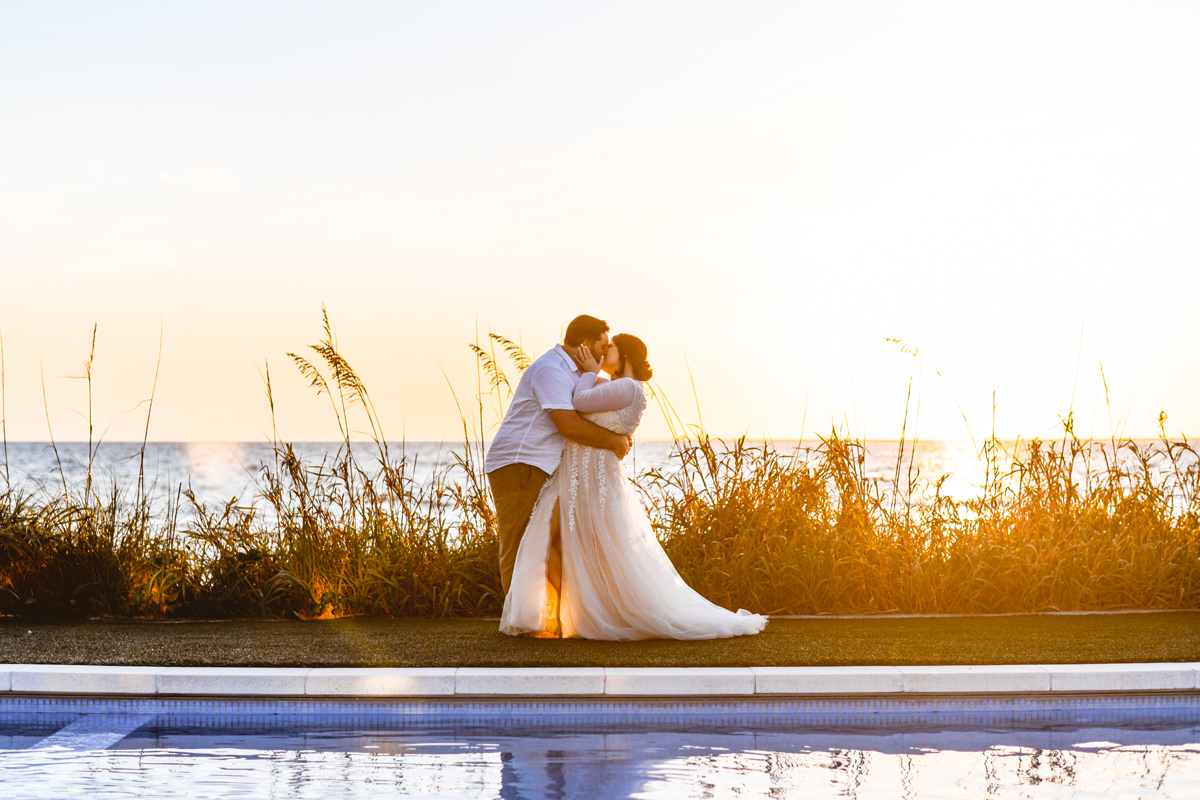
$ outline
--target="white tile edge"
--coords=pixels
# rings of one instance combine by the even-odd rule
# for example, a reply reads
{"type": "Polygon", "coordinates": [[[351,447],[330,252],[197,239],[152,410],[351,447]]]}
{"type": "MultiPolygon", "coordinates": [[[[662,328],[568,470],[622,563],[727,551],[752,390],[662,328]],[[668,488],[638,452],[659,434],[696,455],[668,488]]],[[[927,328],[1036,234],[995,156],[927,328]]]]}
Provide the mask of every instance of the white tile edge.
{"type": "Polygon", "coordinates": [[[600,667],[523,667],[507,668],[485,667],[463,667],[456,670],[454,694],[458,696],[477,697],[499,697],[508,696],[557,698],[568,697],[602,697],[607,687],[607,669],[600,667]],[[512,691],[507,688],[486,688],[490,679],[503,685],[511,682],[516,684],[512,691]],[[521,685],[523,680],[531,688],[526,692],[521,685]],[[473,692],[466,689],[475,683],[478,690],[473,692]],[[575,692],[580,684],[587,688],[575,692]]]}
{"type": "Polygon", "coordinates": [[[417,668],[322,667],[310,669],[304,677],[304,696],[314,698],[360,697],[367,698],[408,697],[414,698],[453,696],[458,669],[445,667],[417,668]],[[369,691],[327,691],[327,687],[319,687],[313,684],[322,679],[330,680],[343,679],[349,681],[373,678],[403,678],[427,681],[423,689],[399,692],[369,691]],[[448,682],[448,691],[437,688],[440,682],[448,682]]]}
{"type": "Polygon", "coordinates": [[[165,668],[157,666],[79,665],[37,664],[1,665],[0,670],[7,672],[7,691],[0,694],[24,695],[29,694],[53,694],[121,697],[130,696],[144,696],[137,684],[144,681],[157,688],[157,675],[165,668]],[[16,689],[19,675],[24,676],[33,675],[35,681],[40,672],[43,680],[80,683],[85,686],[97,680],[132,678],[135,687],[121,686],[98,691],[89,687],[73,691],[49,689],[27,690],[16,689]]]}
{"type": "MultiPolygon", "coordinates": [[[[229,676],[231,685],[250,674],[262,679],[263,673],[278,668],[280,677],[300,678],[305,685],[310,675],[345,670],[356,670],[359,675],[369,675],[377,669],[380,674],[394,674],[399,669],[414,677],[446,678],[453,676],[456,686],[460,669],[477,674],[484,669],[499,676],[542,669],[551,670],[559,676],[595,677],[597,669],[604,669],[603,690],[586,696],[636,696],[607,694],[609,674],[627,677],[635,670],[646,670],[646,676],[662,677],[675,671],[682,677],[697,670],[746,671],[756,678],[753,696],[780,697],[781,693],[758,690],[758,675],[805,677],[819,674],[834,685],[819,692],[823,696],[876,694],[862,691],[857,679],[864,675],[905,674],[906,670],[917,672],[930,667],[916,666],[898,667],[881,665],[856,667],[764,667],[598,668],[592,667],[504,668],[362,668],[164,667],[110,667],[117,675],[128,668],[130,674],[147,675],[146,669],[155,669],[155,694],[171,694],[160,690],[157,678],[164,673],[217,670],[229,676]],[[844,674],[845,687],[839,685],[838,673],[844,674]]],[[[925,692],[906,688],[894,693],[913,696],[956,694],[970,695],[987,694],[1078,694],[1080,689],[1051,689],[1041,692],[1024,692],[1001,688],[987,688],[987,670],[997,670],[1000,675],[1015,671],[1044,672],[1049,675],[1055,670],[1065,668],[1079,678],[1094,674],[1100,680],[1097,685],[1110,684],[1115,677],[1166,671],[1192,671],[1190,685],[1168,691],[1200,690],[1200,662],[1152,662],[1135,664],[1058,664],[937,666],[936,672],[947,677],[971,677],[972,688],[957,691],[925,692]]],[[[61,674],[69,672],[71,665],[32,664],[0,664],[0,697],[41,693],[13,692],[12,673],[50,668],[61,674]]],[[[513,692],[507,696],[539,697],[563,697],[560,693],[538,691],[538,681],[532,680],[529,691],[513,692]]],[[[231,686],[203,693],[214,696],[258,696],[262,693],[241,691],[231,686]]],[[[376,697],[434,696],[426,693],[413,692],[376,697]]],[[[325,697],[360,696],[351,691],[340,695],[320,695],[325,697]]],[[[80,670],[80,674],[95,674],[90,665],[80,670]]],[[[1136,689],[1111,691],[1115,693],[1138,693],[1136,689]]],[[[688,697],[688,692],[661,696],[688,697]]],[[[210,672],[209,677],[221,677],[210,672]]],[[[644,698],[655,695],[635,695],[644,698]]]]}
{"type": "Polygon", "coordinates": [[[155,674],[155,694],[176,697],[187,695],[214,696],[219,697],[304,696],[307,678],[314,668],[296,667],[247,667],[205,666],[179,667],[163,667],[155,674]],[[271,680],[272,674],[279,679],[299,682],[298,691],[290,692],[256,691],[249,688],[239,688],[238,684],[248,680],[253,684],[271,680]],[[186,691],[168,691],[164,686],[164,679],[191,677],[218,683],[213,688],[193,687],[186,691]]]}
{"type": "Polygon", "coordinates": [[[899,667],[878,665],[854,666],[764,667],[750,667],[754,676],[755,696],[782,697],[798,694],[826,697],[875,695],[903,693],[904,675],[899,667]],[[786,683],[790,680],[802,680],[809,678],[807,691],[802,693],[790,692],[786,689],[770,689],[770,684],[786,683]],[[892,691],[880,690],[878,685],[893,683],[896,688],[892,691]],[[863,681],[867,681],[875,688],[863,689],[863,681]]]}
{"type": "Polygon", "coordinates": [[[946,694],[1003,694],[1014,695],[1053,692],[1052,672],[1042,665],[1021,664],[1017,665],[965,665],[958,667],[949,667],[941,665],[914,665],[898,667],[904,681],[904,694],[920,694],[935,693],[932,689],[912,688],[912,684],[936,684],[940,682],[956,682],[962,688],[950,688],[942,687],[939,691],[946,694]],[[1029,687],[1029,678],[1043,685],[1036,687],[1029,687]]]}

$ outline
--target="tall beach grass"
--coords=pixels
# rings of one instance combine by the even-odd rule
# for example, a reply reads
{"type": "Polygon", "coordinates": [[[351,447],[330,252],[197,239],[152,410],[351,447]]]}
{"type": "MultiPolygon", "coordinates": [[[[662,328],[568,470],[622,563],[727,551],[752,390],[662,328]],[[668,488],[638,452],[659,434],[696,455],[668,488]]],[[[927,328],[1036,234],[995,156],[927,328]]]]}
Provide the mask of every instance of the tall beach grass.
{"type": "MultiPolygon", "coordinates": [[[[942,481],[879,482],[864,475],[864,444],[832,433],[814,450],[784,454],[771,445],[713,439],[698,426],[685,425],[660,391],[655,396],[675,431],[676,447],[670,465],[639,475],[639,489],[660,539],[685,580],[719,605],[777,614],[964,613],[1200,607],[1200,481],[1196,453],[1187,441],[1081,441],[1069,430],[1055,442],[1033,441],[1007,449],[993,437],[979,451],[988,477],[979,495],[961,500],[942,493],[942,481]]],[[[464,447],[454,463],[417,482],[409,456],[391,450],[365,385],[339,350],[328,316],[323,317],[323,338],[304,355],[288,354],[313,389],[328,399],[344,442],[334,457],[310,462],[275,434],[273,458],[259,467],[254,495],[213,508],[179,486],[172,491],[97,479],[39,489],[6,484],[0,499],[0,613],[31,618],[140,617],[495,617],[502,607],[493,511],[485,474],[485,439],[502,416],[518,375],[532,360],[519,344],[492,333],[472,345],[479,367],[477,385],[462,414],[464,447]],[[350,444],[353,427],[366,427],[372,454],[350,444]]],[[[263,371],[273,419],[274,405],[269,368],[263,371]]]]}

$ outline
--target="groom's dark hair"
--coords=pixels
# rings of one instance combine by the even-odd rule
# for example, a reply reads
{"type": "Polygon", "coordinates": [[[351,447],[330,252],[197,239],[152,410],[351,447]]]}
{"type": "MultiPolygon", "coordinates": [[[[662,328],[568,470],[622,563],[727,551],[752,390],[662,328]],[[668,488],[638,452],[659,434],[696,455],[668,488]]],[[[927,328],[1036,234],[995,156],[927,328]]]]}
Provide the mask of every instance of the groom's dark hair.
{"type": "Polygon", "coordinates": [[[563,342],[566,346],[576,347],[585,341],[595,341],[609,331],[609,325],[603,320],[587,315],[580,315],[573,319],[567,327],[563,342]]]}

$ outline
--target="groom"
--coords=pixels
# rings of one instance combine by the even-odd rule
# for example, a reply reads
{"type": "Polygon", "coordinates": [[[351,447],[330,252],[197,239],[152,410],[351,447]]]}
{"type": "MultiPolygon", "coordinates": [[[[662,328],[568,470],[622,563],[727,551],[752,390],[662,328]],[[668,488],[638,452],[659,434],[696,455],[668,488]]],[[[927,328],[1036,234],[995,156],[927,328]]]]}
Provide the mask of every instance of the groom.
{"type": "Polygon", "coordinates": [[[603,361],[609,342],[607,322],[582,314],[570,322],[564,335],[564,341],[540,357],[526,369],[515,392],[509,409],[487,452],[487,470],[498,517],[499,560],[503,592],[507,595],[519,545],[541,488],[558,466],[567,441],[611,451],[623,459],[632,445],[632,437],[610,431],[585,419],[574,409],[572,398],[576,382],[581,373],[577,360],[582,348],[588,348],[597,361],[603,361]]]}

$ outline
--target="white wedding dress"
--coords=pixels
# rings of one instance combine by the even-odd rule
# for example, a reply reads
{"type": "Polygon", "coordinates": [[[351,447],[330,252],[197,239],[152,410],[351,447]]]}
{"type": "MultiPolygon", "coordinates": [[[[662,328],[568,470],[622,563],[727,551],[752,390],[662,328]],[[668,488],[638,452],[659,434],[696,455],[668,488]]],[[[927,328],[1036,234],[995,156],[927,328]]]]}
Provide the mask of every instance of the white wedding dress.
{"type": "MultiPolygon", "coordinates": [[[[683,582],[653,532],[651,524],[619,459],[610,451],[568,443],[560,464],[540,494],[519,547],[510,588],[503,607],[500,629],[504,634],[573,637],[602,640],[679,639],[710,639],[760,633],[768,618],[742,610],[734,613],[710,602],[683,582]],[[559,592],[548,577],[552,533],[551,525],[556,508],[559,515],[561,562],[559,592]]],[[[617,433],[633,434],[648,403],[641,383],[629,377],[594,385],[595,375],[585,372],[575,390],[575,407],[591,421],[617,433]]]]}

